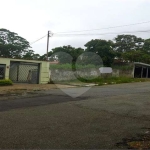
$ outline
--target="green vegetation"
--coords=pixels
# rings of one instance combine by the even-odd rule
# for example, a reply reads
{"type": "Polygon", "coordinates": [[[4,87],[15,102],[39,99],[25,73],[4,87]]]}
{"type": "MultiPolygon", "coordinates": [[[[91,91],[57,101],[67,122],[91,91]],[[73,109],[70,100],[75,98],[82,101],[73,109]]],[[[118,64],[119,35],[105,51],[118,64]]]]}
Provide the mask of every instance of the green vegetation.
{"type": "MultiPolygon", "coordinates": [[[[117,84],[126,83],[141,82],[148,82],[146,81],[150,82],[150,79],[137,78],[123,77],[97,77],[99,78],[91,79],[77,78],[77,80],[63,81],[57,81],[57,84],[62,84],[77,85],[82,85],[82,82],[84,86],[86,82],[87,83],[89,83],[87,84],[93,83],[99,86],[104,85],[117,84]]],[[[49,83],[50,84],[54,84],[56,83],[51,80],[49,83]]]]}
{"type": "Polygon", "coordinates": [[[35,60],[39,58],[40,55],[39,54],[35,54],[33,50],[31,50],[31,47],[29,42],[25,39],[21,37],[16,33],[10,31],[6,29],[0,28],[0,57],[9,58],[26,59],[35,59],[35,60]]]}
{"type": "MultiPolygon", "coordinates": [[[[77,48],[70,45],[57,47],[54,48],[48,52],[48,56],[50,61],[54,61],[55,60],[59,62],[61,64],[73,64],[86,65],[90,64],[95,65],[99,65],[103,63],[103,65],[109,67],[113,65],[117,62],[118,63],[126,63],[137,62],[150,63],[150,38],[148,39],[143,39],[134,35],[129,35],[121,34],[123,35],[118,35],[112,40],[96,39],[92,39],[84,44],[85,48],[84,49],[79,47],[77,48]]],[[[40,55],[35,53],[31,48],[30,43],[25,39],[19,36],[18,35],[18,34],[2,28],[1,30],[0,28],[0,57],[9,58],[29,59],[36,60],[46,60],[47,56],[47,54],[45,54],[41,56],[40,55]]],[[[65,67],[66,68],[71,69],[70,65],[66,66],[65,67]]],[[[122,69],[125,70],[129,68],[127,68],[122,69]]],[[[62,67],[63,70],[64,66],[60,66],[62,67]]],[[[74,65],[72,68],[75,69],[74,65]]],[[[79,66],[79,68],[83,68],[81,67],[79,66]]]]}
{"type": "MultiPolygon", "coordinates": [[[[82,81],[83,85],[85,83],[93,83],[100,86],[103,85],[115,84],[128,83],[139,82],[143,82],[150,81],[150,79],[146,79],[146,78],[144,79],[138,78],[122,77],[97,77],[99,78],[92,79],[88,78],[90,79],[78,78],[78,80],[64,81],[60,81],[56,83],[62,84],[66,84],[75,85],[81,84],[82,81]]],[[[52,84],[53,83],[54,85],[53,81],[52,80],[50,84],[52,84]]]]}
{"type": "Polygon", "coordinates": [[[85,79],[81,78],[77,79],[85,83],[94,83],[99,85],[112,84],[128,83],[135,82],[141,82],[150,81],[150,79],[142,79],[136,78],[122,77],[108,77],[104,78],[101,77],[94,79],[89,80],[91,79],[85,79]]]}
{"type": "Polygon", "coordinates": [[[8,86],[13,84],[11,80],[9,79],[2,79],[4,80],[0,80],[0,86],[8,86]]]}
{"type": "Polygon", "coordinates": [[[124,71],[131,70],[133,69],[133,66],[128,66],[130,65],[126,66],[112,66],[113,69],[116,69],[124,71]]]}
{"type": "Polygon", "coordinates": [[[143,39],[134,35],[126,35],[122,34],[124,35],[119,35],[113,40],[93,39],[89,41],[84,45],[86,49],[76,48],[75,48],[71,46],[67,46],[57,47],[53,49],[49,52],[49,56],[52,61],[56,59],[61,63],[65,64],[66,63],[71,63],[69,64],[79,61],[81,65],[82,64],[89,64],[89,62],[93,64],[96,64],[97,62],[94,57],[91,56],[91,58],[88,57],[88,59],[84,60],[84,57],[78,57],[83,53],[87,52],[91,52],[96,54],[101,57],[101,58],[103,62],[104,66],[111,66],[115,64],[113,63],[126,63],[137,62],[150,63],[150,39],[143,39]],[[64,54],[67,52],[68,56],[64,54]],[[61,53],[57,54],[59,53],[57,52],[63,52],[61,53]],[[73,57],[68,57],[71,56],[73,57]],[[69,58],[71,59],[66,59],[69,58]]]}
{"type": "Polygon", "coordinates": [[[68,64],[52,64],[50,65],[50,69],[87,69],[90,68],[88,69],[93,68],[99,68],[99,66],[96,66],[92,64],[84,65],[73,65],[66,63],[68,64]]]}

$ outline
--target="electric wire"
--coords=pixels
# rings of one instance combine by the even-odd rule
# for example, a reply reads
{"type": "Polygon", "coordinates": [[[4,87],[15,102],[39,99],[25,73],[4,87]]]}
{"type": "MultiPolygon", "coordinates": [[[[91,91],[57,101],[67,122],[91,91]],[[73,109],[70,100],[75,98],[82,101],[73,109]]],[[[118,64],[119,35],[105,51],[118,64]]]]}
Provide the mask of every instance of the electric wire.
{"type": "Polygon", "coordinates": [[[30,45],[31,45],[39,41],[47,36],[47,33],[46,35],[40,38],[35,41],[30,43],[30,45]]]}
{"type": "MultiPolygon", "coordinates": [[[[72,34],[67,34],[70,33],[84,32],[95,31],[107,29],[117,28],[130,26],[139,25],[143,24],[150,23],[150,21],[146,21],[148,22],[143,22],[131,24],[122,25],[118,26],[114,26],[105,28],[97,29],[84,30],[76,31],[60,32],[53,33],[51,36],[58,37],[62,37],[77,36],[90,36],[101,35],[114,34],[118,34],[133,33],[138,33],[143,32],[147,33],[145,32],[150,32],[150,30],[140,31],[135,31],[131,32],[129,31],[117,33],[111,33],[113,32],[107,33],[89,33],[85,34],[87,33],[72,34]],[[66,34],[63,33],[68,33],[66,34]]],[[[33,42],[30,43],[30,45],[31,45],[39,41],[47,36],[47,34],[42,37],[38,39],[33,42]]]]}
{"type": "Polygon", "coordinates": [[[57,32],[53,34],[69,33],[82,32],[94,31],[107,29],[118,28],[122,27],[126,27],[130,26],[139,25],[143,24],[150,23],[150,21],[146,21],[146,22],[135,23],[133,24],[129,24],[117,26],[108,27],[104,28],[96,29],[82,30],[75,31],[71,31],[57,32]]]}
{"type": "Polygon", "coordinates": [[[55,34],[52,36],[57,37],[64,37],[77,36],[91,36],[102,35],[106,35],[117,34],[121,34],[134,33],[147,33],[145,32],[149,33],[150,31],[150,30],[144,30],[142,31],[129,31],[119,32],[115,32],[101,33],[94,33],[80,34],[60,34],[62,35],[55,34]]]}

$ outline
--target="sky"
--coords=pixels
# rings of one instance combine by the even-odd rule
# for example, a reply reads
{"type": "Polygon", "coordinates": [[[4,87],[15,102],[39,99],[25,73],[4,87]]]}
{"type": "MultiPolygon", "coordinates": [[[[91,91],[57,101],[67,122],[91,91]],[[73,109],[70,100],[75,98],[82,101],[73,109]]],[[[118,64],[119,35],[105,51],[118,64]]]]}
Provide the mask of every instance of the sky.
{"type": "MultiPolygon", "coordinates": [[[[119,33],[123,34],[125,32],[134,32],[136,33],[129,33],[145,39],[150,38],[150,32],[139,33],[135,32],[136,31],[150,30],[150,23],[145,23],[137,25],[116,28],[104,29],[101,28],[105,28],[132,24],[150,21],[150,0],[0,0],[0,6],[1,4],[0,13],[1,14],[0,21],[0,28],[4,28],[16,33],[20,36],[24,38],[31,43],[37,40],[46,35],[48,31],[50,31],[55,34],[50,38],[49,45],[49,52],[53,48],[66,45],[70,45],[74,47],[80,47],[84,48],[84,45],[89,41],[93,39],[100,39],[113,40],[119,33]],[[60,32],[80,31],[87,30],[91,30],[94,29],[103,29],[99,30],[87,32],[75,32],[75,34],[79,33],[88,34],[102,34],[101,35],[67,36],[66,35],[60,36],[60,32]],[[104,33],[112,33],[112,32],[117,34],[103,34],[104,33]]],[[[37,53],[41,55],[46,54],[47,41],[46,37],[31,45],[33,50],[37,53]]]]}

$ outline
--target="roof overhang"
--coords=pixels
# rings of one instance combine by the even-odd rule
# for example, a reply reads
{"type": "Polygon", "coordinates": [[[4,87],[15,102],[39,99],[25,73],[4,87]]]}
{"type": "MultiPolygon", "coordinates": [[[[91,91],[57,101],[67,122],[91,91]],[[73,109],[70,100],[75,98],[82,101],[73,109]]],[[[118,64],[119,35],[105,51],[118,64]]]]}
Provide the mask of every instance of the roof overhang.
{"type": "Polygon", "coordinates": [[[143,63],[139,62],[134,62],[134,66],[135,65],[143,66],[150,67],[150,64],[143,63]]]}

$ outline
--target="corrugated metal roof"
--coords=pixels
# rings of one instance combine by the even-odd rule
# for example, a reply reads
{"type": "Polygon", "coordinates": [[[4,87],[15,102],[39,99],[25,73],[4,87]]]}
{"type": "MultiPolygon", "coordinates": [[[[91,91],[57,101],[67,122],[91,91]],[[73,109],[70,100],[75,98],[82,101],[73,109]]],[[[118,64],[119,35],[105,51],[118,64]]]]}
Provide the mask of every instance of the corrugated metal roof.
{"type": "Polygon", "coordinates": [[[139,62],[134,62],[135,65],[147,66],[150,67],[150,64],[143,63],[139,62]]]}

